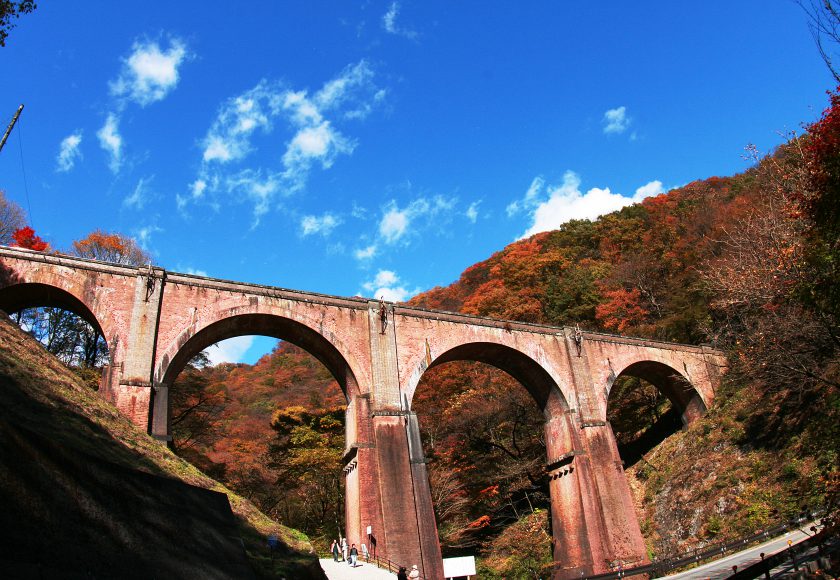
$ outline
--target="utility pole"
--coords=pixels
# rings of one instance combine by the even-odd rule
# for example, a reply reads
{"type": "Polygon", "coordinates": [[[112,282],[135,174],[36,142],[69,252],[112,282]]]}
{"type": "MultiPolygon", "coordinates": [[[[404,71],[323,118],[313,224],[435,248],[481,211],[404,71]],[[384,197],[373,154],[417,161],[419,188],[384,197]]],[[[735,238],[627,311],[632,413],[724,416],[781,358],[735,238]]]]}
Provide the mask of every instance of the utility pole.
{"type": "Polygon", "coordinates": [[[7,139],[18,119],[25,105],[21,104],[13,117],[4,134],[0,143],[0,151],[2,151],[4,145],[7,139]]]}

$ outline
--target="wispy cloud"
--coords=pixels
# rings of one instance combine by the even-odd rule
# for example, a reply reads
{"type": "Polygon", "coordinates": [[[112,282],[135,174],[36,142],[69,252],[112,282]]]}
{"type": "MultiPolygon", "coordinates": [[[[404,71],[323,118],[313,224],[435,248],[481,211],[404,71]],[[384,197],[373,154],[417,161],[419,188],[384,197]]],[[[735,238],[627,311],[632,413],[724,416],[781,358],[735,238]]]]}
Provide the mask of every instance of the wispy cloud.
{"type": "Polygon", "coordinates": [[[131,54],[123,60],[123,66],[117,79],[110,83],[111,94],[116,97],[130,100],[144,107],[154,102],[162,100],[179,83],[179,68],[189,56],[186,45],[179,38],[171,38],[168,49],[163,50],[156,41],[137,41],[133,44],[131,54]]]}
{"type": "Polygon", "coordinates": [[[148,252],[152,252],[151,245],[152,236],[163,231],[163,229],[153,224],[151,225],[147,225],[135,230],[135,237],[141,248],[148,252]]]}
{"type": "Polygon", "coordinates": [[[308,215],[303,217],[301,221],[301,232],[303,236],[307,236],[317,234],[327,237],[332,231],[336,227],[342,223],[340,219],[330,213],[326,213],[321,216],[308,215]]]}
{"type": "Polygon", "coordinates": [[[622,106],[608,110],[604,113],[602,121],[604,134],[620,134],[626,131],[629,127],[632,121],[632,120],[627,114],[626,106],[622,106]]]}
{"type": "Polygon", "coordinates": [[[568,171],[564,174],[562,184],[554,186],[545,184],[545,180],[540,177],[534,179],[523,198],[508,206],[508,215],[512,216],[525,211],[532,220],[532,224],[519,239],[524,238],[540,232],[552,230],[573,219],[595,219],[600,216],[617,210],[648,197],[664,192],[661,181],[652,181],[638,188],[633,196],[627,197],[620,194],[611,192],[609,188],[593,188],[584,193],[580,189],[581,179],[574,171],[568,171]]]}
{"type": "Polygon", "coordinates": [[[123,199],[123,206],[140,210],[145,206],[149,199],[150,193],[148,186],[149,182],[154,178],[149,177],[147,178],[141,178],[132,192],[123,199]]]}
{"type": "Polygon", "coordinates": [[[79,147],[82,141],[82,132],[79,130],[63,139],[60,145],[60,149],[56,160],[57,164],[57,170],[61,172],[65,172],[69,171],[74,167],[76,160],[83,158],[79,147]]]}
{"type": "Polygon", "coordinates": [[[243,193],[253,202],[256,223],[269,208],[276,195],[289,195],[304,189],[313,167],[330,168],[339,156],[352,154],[356,142],[338,129],[335,123],[345,120],[364,118],[384,97],[384,92],[373,84],[374,73],[365,60],[347,67],[313,94],[305,90],[292,90],[281,82],[262,80],[253,88],[224,102],[202,143],[202,167],[188,194],[177,196],[179,208],[184,209],[189,203],[205,199],[208,194],[243,193]],[[292,128],[278,167],[270,168],[241,167],[255,150],[254,139],[256,134],[271,135],[279,118],[292,128]]]}
{"type": "Polygon", "coordinates": [[[478,208],[482,201],[476,201],[471,203],[465,212],[465,215],[470,222],[474,224],[477,220],[479,215],[478,208]]]}
{"type": "Polygon", "coordinates": [[[109,113],[104,124],[97,133],[97,135],[101,148],[109,154],[109,167],[113,173],[118,173],[122,163],[122,150],[123,142],[122,137],[119,132],[119,119],[117,115],[113,113],[109,113]]]}
{"type": "Polygon", "coordinates": [[[412,232],[411,226],[419,217],[432,218],[442,217],[449,218],[457,201],[453,199],[447,199],[442,196],[435,196],[430,199],[423,197],[416,199],[401,209],[394,199],[383,208],[383,214],[379,224],[379,235],[386,244],[393,244],[409,236],[412,232]]]}
{"type": "Polygon", "coordinates": [[[169,41],[169,48],[163,51],[156,41],[134,41],[130,55],[123,58],[122,67],[116,79],[109,83],[110,93],[113,98],[111,104],[112,110],[108,113],[105,124],[97,133],[100,145],[110,155],[109,166],[113,173],[118,173],[122,165],[123,155],[123,139],[119,132],[121,116],[128,103],[134,103],[142,107],[164,99],[177,85],[180,77],[179,68],[191,56],[184,42],[173,36],[169,41]]]}
{"type": "Polygon", "coordinates": [[[397,21],[400,9],[400,4],[394,0],[390,5],[387,11],[382,18],[382,25],[386,32],[395,35],[402,36],[406,38],[413,39],[417,38],[417,32],[405,27],[399,25],[397,21]]]}
{"type": "Polygon", "coordinates": [[[378,253],[378,249],[376,244],[372,244],[362,248],[356,249],[354,252],[354,256],[357,260],[362,261],[366,261],[371,259],[378,253]]]}
{"type": "Polygon", "coordinates": [[[392,302],[403,302],[422,291],[419,287],[409,290],[402,284],[399,277],[394,271],[388,270],[379,270],[373,279],[362,284],[363,293],[366,292],[368,296],[392,302]]]}

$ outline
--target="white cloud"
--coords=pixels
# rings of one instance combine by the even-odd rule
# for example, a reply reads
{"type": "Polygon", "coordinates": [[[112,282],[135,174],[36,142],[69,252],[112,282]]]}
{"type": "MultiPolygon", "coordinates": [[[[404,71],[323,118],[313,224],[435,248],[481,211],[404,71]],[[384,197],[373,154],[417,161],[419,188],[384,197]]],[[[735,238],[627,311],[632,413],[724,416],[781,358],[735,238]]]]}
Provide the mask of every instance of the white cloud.
{"type": "Polygon", "coordinates": [[[614,133],[619,134],[627,130],[632,120],[626,113],[626,106],[621,106],[617,108],[608,110],[604,114],[602,121],[604,126],[602,131],[606,134],[614,133]]]}
{"type": "Polygon", "coordinates": [[[471,223],[476,223],[478,216],[478,207],[482,201],[476,201],[471,203],[467,210],[466,209],[465,215],[471,223]]]}
{"type": "Polygon", "coordinates": [[[239,336],[222,341],[205,350],[213,366],[223,363],[238,363],[243,361],[247,352],[251,347],[254,341],[254,336],[239,336]]]}
{"type": "Polygon", "coordinates": [[[100,145],[100,147],[110,155],[109,166],[112,172],[116,174],[119,170],[122,162],[122,138],[119,132],[119,117],[113,113],[109,113],[104,124],[97,133],[100,145]]]}
{"type": "Polygon", "coordinates": [[[309,215],[303,217],[301,221],[301,227],[302,235],[306,236],[314,234],[320,234],[326,237],[331,233],[331,231],[341,223],[340,219],[329,213],[326,213],[320,217],[309,215]]]}
{"type": "Polygon", "coordinates": [[[154,234],[164,231],[161,228],[155,225],[148,225],[136,230],[136,239],[141,248],[149,252],[150,250],[151,239],[154,234]]]}
{"type": "Polygon", "coordinates": [[[391,244],[395,243],[410,233],[410,225],[420,217],[436,218],[442,215],[446,217],[451,213],[456,203],[455,199],[447,199],[441,196],[435,196],[430,200],[423,198],[419,198],[411,202],[405,208],[400,209],[396,202],[392,200],[383,210],[383,215],[379,225],[379,234],[386,244],[391,244]]]}
{"type": "Polygon", "coordinates": [[[200,269],[186,268],[180,266],[176,269],[186,274],[199,276],[206,277],[210,277],[206,271],[200,269]]]}
{"type": "Polygon", "coordinates": [[[539,176],[535,177],[522,200],[517,200],[508,205],[506,209],[507,215],[510,217],[523,210],[533,206],[535,200],[546,183],[543,178],[539,176]]]}
{"type": "Polygon", "coordinates": [[[384,92],[374,85],[372,68],[363,60],[345,68],[340,74],[325,83],[320,90],[311,95],[305,90],[291,90],[281,83],[262,80],[253,88],[224,102],[202,143],[202,166],[189,195],[177,195],[179,208],[183,209],[191,201],[196,201],[210,194],[244,192],[255,204],[254,214],[258,218],[267,211],[273,198],[278,195],[289,195],[305,188],[310,173],[316,165],[328,170],[340,155],[351,155],[356,144],[335,126],[336,120],[364,118],[384,97],[384,92]],[[277,168],[224,169],[245,160],[254,149],[253,139],[257,131],[267,135],[273,133],[277,118],[286,119],[292,130],[277,168]]]}
{"type": "Polygon", "coordinates": [[[77,159],[81,159],[82,157],[79,147],[82,141],[82,132],[78,131],[62,139],[60,146],[60,150],[56,160],[59,172],[65,172],[70,171],[74,166],[77,159]]]}
{"type": "Polygon", "coordinates": [[[406,289],[404,285],[400,285],[400,278],[395,272],[388,270],[379,270],[374,279],[362,284],[363,291],[367,292],[369,296],[391,302],[403,302],[422,291],[419,287],[412,290],[406,289]]]}
{"type": "Polygon", "coordinates": [[[390,4],[388,11],[383,16],[382,21],[382,25],[386,32],[411,39],[415,39],[418,35],[415,31],[402,27],[397,24],[397,18],[399,14],[400,6],[398,2],[395,1],[390,4]]]}
{"type": "Polygon", "coordinates": [[[144,106],[163,99],[169,92],[175,88],[179,80],[179,68],[189,56],[185,43],[177,38],[171,38],[168,50],[162,51],[157,42],[135,42],[132,47],[132,53],[123,60],[123,66],[118,78],[109,85],[113,96],[126,98],[144,106]]]}
{"type": "Polygon", "coordinates": [[[204,140],[203,162],[208,163],[212,162],[225,163],[244,158],[251,150],[250,140],[255,131],[260,130],[267,133],[272,130],[271,119],[277,116],[281,110],[282,88],[279,84],[261,80],[255,87],[235,97],[229,99],[224,103],[204,140]]]}
{"type": "Polygon", "coordinates": [[[600,216],[613,212],[652,195],[657,195],[664,191],[661,181],[653,181],[638,188],[632,197],[627,197],[617,193],[612,193],[609,188],[593,188],[584,193],[580,189],[581,180],[577,174],[568,170],[563,177],[563,184],[556,186],[545,186],[545,182],[541,178],[535,179],[524,198],[516,202],[518,210],[527,210],[532,220],[532,224],[520,238],[524,238],[540,232],[557,229],[563,224],[573,219],[588,219],[593,220],[600,216]]]}
{"type": "Polygon", "coordinates": [[[654,197],[665,192],[662,182],[658,180],[654,180],[638,188],[637,189],[633,198],[634,202],[640,201],[648,197],[654,197]]]}
{"type": "Polygon", "coordinates": [[[357,260],[363,261],[368,260],[374,257],[377,253],[377,246],[374,244],[372,244],[364,248],[355,249],[354,256],[357,260]]]}
{"type": "Polygon", "coordinates": [[[410,220],[408,209],[400,210],[394,202],[392,205],[384,214],[379,226],[379,231],[386,243],[393,243],[404,235],[409,224],[410,220]]]}
{"type": "Polygon", "coordinates": [[[153,178],[141,178],[138,182],[133,192],[125,197],[122,204],[127,207],[132,207],[136,209],[142,209],[148,200],[150,193],[148,189],[148,183],[153,178]]]}

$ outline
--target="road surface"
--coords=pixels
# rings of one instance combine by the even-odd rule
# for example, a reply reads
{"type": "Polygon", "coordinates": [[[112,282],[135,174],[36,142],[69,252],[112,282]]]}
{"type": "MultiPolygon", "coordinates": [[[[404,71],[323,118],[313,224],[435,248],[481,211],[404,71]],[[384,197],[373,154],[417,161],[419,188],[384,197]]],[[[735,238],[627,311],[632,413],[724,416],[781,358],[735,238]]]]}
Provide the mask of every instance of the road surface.
{"type": "MultiPolygon", "coordinates": [[[[794,545],[806,539],[811,535],[799,530],[795,530],[750,549],[735,553],[718,560],[697,567],[682,573],[661,577],[663,579],[675,579],[718,580],[726,578],[733,574],[733,566],[737,565],[740,571],[753,564],[761,561],[760,555],[763,551],[766,557],[788,548],[788,539],[794,545]]],[[[813,526],[812,521],[800,527],[806,530],[813,526]]]]}

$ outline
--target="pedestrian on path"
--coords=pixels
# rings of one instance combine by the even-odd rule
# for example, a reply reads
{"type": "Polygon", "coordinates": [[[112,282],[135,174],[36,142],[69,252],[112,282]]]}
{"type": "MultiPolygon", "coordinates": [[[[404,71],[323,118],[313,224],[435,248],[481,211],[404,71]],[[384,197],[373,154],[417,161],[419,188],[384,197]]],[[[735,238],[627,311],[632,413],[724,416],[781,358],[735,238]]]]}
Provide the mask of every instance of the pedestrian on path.
{"type": "Polygon", "coordinates": [[[333,540],[331,545],[330,550],[333,556],[333,561],[338,562],[339,551],[338,542],[337,540],[333,540]]]}
{"type": "Polygon", "coordinates": [[[347,542],[346,538],[342,538],[341,541],[342,560],[347,562],[348,555],[348,551],[347,542]]]}
{"type": "Polygon", "coordinates": [[[412,571],[409,573],[408,578],[411,579],[419,579],[420,577],[420,572],[419,574],[418,566],[416,564],[412,566],[412,571]]]}
{"type": "Polygon", "coordinates": [[[352,546],[350,550],[350,564],[352,567],[356,567],[357,563],[358,551],[355,544],[352,544],[352,546]]]}
{"type": "Polygon", "coordinates": [[[408,577],[407,572],[405,567],[400,567],[397,576],[397,580],[408,580],[408,577]]]}

